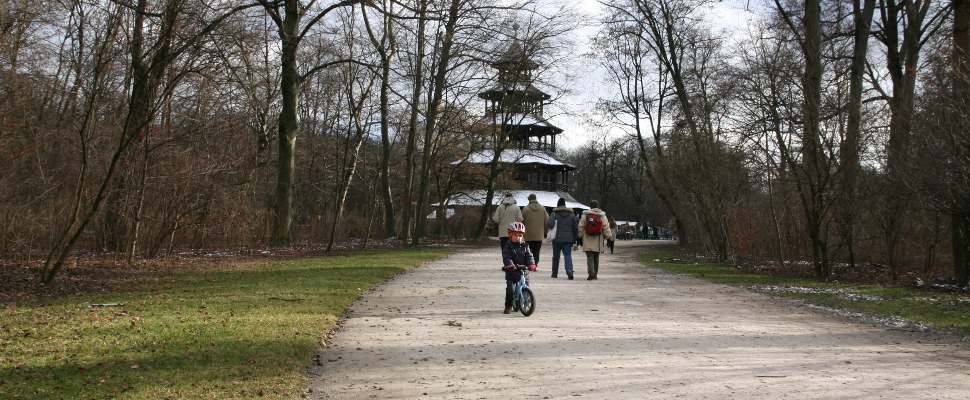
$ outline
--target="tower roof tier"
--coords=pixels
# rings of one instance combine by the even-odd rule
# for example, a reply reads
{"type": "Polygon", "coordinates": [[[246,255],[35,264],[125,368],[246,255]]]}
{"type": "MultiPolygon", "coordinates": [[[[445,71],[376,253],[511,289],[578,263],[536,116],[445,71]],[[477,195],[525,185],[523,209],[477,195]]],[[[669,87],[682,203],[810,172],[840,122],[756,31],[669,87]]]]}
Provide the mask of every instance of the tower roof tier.
{"type": "Polygon", "coordinates": [[[515,98],[526,101],[536,101],[547,100],[552,97],[530,83],[522,82],[511,84],[497,84],[479,93],[479,97],[487,100],[500,101],[510,98],[515,98]]]}
{"type": "Polygon", "coordinates": [[[522,47],[518,40],[515,40],[503,51],[501,56],[490,64],[495,68],[501,70],[520,70],[524,71],[531,70],[538,68],[539,64],[532,60],[522,47]]]}
{"type": "Polygon", "coordinates": [[[535,136],[555,135],[560,133],[564,130],[553,125],[543,118],[530,113],[514,113],[508,114],[501,113],[494,115],[487,115],[482,118],[482,123],[500,125],[504,122],[506,132],[514,139],[518,139],[535,136]]]}
{"type": "MultiPolygon", "coordinates": [[[[561,160],[545,151],[522,149],[506,149],[500,154],[499,162],[505,164],[528,165],[530,164],[544,166],[554,170],[565,170],[569,171],[577,169],[576,167],[561,160]]],[[[453,165],[464,163],[475,164],[487,164],[491,163],[494,156],[494,151],[490,149],[486,149],[471,154],[466,158],[462,160],[452,162],[453,165]]]]}

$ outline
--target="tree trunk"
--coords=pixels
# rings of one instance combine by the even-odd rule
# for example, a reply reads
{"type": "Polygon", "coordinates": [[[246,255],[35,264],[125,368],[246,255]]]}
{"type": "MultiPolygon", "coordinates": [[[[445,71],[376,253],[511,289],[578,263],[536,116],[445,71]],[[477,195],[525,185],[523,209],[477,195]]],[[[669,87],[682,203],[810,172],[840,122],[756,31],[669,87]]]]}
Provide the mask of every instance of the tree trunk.
{"type": "Polygon", "coordinates": [[[358,126],[358,131],[356,140],[349,160],[344,161],[350,163],[339,185],[335,208],[333,221],[327,246],[325,252],[329,254],[334,243],[336,231],[345,206],[347,196],[358,164],[359,154],[365,135],[362,127],[358,126]]]}
{"type": "Polygon", "coordinates": [[[414,157],[416,145],[416,137],[418,125],[419,106],[423,84],[424,61],[426,41],[425,34],[427,18],[427,12],[428,0],[422,0],[419,7],[418,20],[418,27],[416,36],[417,44],[413,88],[412,92],[406,155],[407,171],[405,197],[400,235],[401,239],[408,240],[412,232],[411,225],[412,216],[414,212],[414,207],[413,203],[415,163],[414,157]]]}
{"type": "Polygon", "coordinates": [[[174,248],[174,241],[177,230],[179,226],[179,219],[174,220],[174,224],[170,234],[169,241],[169,246],[167,250],[166,256],[169,257],[172,255],[174,248]]]}
{"type": "Polygon", "coordinates": [[[87,210],[74,230],[66,230],[62,236],[56,240],[47,257],[41,274],[43,283],[50,284],[63,266],[73,247],[87,226],[96,214],[105,197],[109,193],[121,160],[133,140],[140,134],[153,117],[153,106],[164,71],[171,61],[171,46],[174,38],[175,21],[180,8],[180,3],[174,0],[169,2],[161,19],[161,27],[155,51],[147,64],[145,64],[144,43],[144,22],[147,0],[139,0],[136,6],[130,52],[133,76],[131,93],[128,103],[128,112],[119,141],[98,190],[87,210]]]}
{"type": "MultiPolygon", "coordinates": [[[[970,0],[953,0],[952,4],[954,19],[952,60],[953,64],[954,102],[956,107],[954,111],[966,118],[967,112],[967,99],[970,95],[970,0]]],[[[964,287],[970,285],[970,213],[967,214],[966,205],[960,205],[963,210],[951,213],[952,225],[952,243],[953,269],[958,285],[964,287]]]]}
{"type": "Polygon", "coordinates": [[[824,176],[827,172],[819,144],[820,126],[821,85],[823,70],[821,55],[822,34],[821,29],[821,9],[819,0],[805,0],[803,51],[806,65],[802,80],[804,93],[804,100],[802,109],[804,122],[802,138],[802,157],[804,165],[805,183],[802,187],[801,194],[804,210],[806,214],[813,255],[816,277],[821,280],[828,280],[829,270],[826,244],[824,238],[824,176]]]}
{"type": "Polygon", "coordinates": [[[298,131],[297,110],[301,79],[297,68],[298,32],[300,15],[295,7],[287,6],[280,34],[282,42],[281,55],[281,112],[279,118],[279,133],[277,179],[275,198],[275,214],[271,242],[274,246],[285,246],[291,243],[293,211],[293,177],[295,170],[295,148],[298,131]]]}
{"type": "Polygon", "coordinates": [[[901,238],[902,225],[905,220],[911,197],[904,176],[911,163],[907,155],[911,144],[911,134],[919,57],[925,28],[924,22],[932,1],[917,2],[908,0],[897,3],[897,0],[889,0],[884,3],[882,22],[884,32],[883,41],[887,49],[887,66],[892,82],[892,95],[889,103],[891,112],[889,145],[887,151],[886,171],[888,180],[887,205],[883,211],[883,235],[887,263],[890,267],[891,279],[896,282],[898,274],[897,248],[901,238]],[[904,17],[905,23],[902,27],[903,42],[899,42],[900,14],[904,17]]]}
{"type": "MultiPolygon", "coordinates": [[[[71,205],[71,210],[67,222],[57,236],[59,242],[67,237],[77,222],[81,212],[88,167],[88,134],[94,124],[93,119],[97,112],[99,99],[104,90],[104,84],[101,79],[108,66],[104,58],[109,57],[108,52],[114,39],[119,31],[117,22],[123,14],[119,11],[112,14],[108,20],[108,29],[96,54],[92,79],[92,89],[77,131],[80,150],[80,163],[71,205]]],[[[79,62],[79,72],[81,67],[79,62]]]]}
{"type": "Polygon", "coordinates": [[[143,215],[146,188],[146,184],[150,160],[150,145],[147,133],[143,141],[143,162],[139,179],[139,186],[135,208],[132,232],[126,260],[127,264],[131,265],[137,252],[137,250],[143,215]]]}
{"type": "Polygon", "coordinates": [[[840,153],[842,168],[842,188],[841,223],[844,240],[848,248],[850,265],[855,266],[854,247],[854,236],[856,207],[857,177],[859,173],[859,151],[862,121],[861,115],[863,88],[863,78],[866,62],[867,49],[871,24],[875,6],[875,0],[862,0],[863,4],[858,0],[853,0],[854,40],[853,52],[850,76],[850,90],[848,102],[848,117],[845,140],[842,144],[840,153]]]}
{"type": "Polygon", "coordinates": [[[952,247],[954,274],[958,286],[965,287],[970,283],[970,215],[963,213],[953,213],[951,217],[952,243],[952,247]]]}
{"type": "Polygon", "coordinates": [[[953,68],[957,99],[966,99],[970,94],[970,0],[952,0],[952,4],[954,19],[953,44],[953,68]]]}
{"type": "Polygon", "coordinates": [[[433,134],[436,128],[439,108],[444,92],[451,54],[451,50],[462,0],[451,0],[441,51],[434,81],[434,92],[427,112],[424,140],[424,150],[422,155],[421,178],[415,214],[416,222],[415,233],[412,238],[412,245],[417,245],[419,241],[424,235],[426,220],[424,212],[426,207],[428,187],[430,178],[430,159],[433,146],[432,141],[433,134]]]}
{"type": "MultiPolygon", "coordinates": [[[[495,190],[494,184],[499,172],[499,160],[504,149],[494,149],[493,153],[493,157],[489,164],[489,173],[487,179],[485,190],[485,195],[483,207],[480,213],[475,233],[476,237],[480,238],[485,236],[485,229],[487,225],[488,219],[491,213],[492,204],[492,200],[494,196],[495,190]]],[[[498,227],[499,231],[505,227],[498,227]]]]}
{"type": "MultiPolygon", "coordinates": [[[[372,229],[378,213],[376,212],[369,213],[368,223],[365,234],[360,249],[362,250],[366,249],[371,236],[372,229]]],[[[378,195],[377,191],[372,189],[372,194],[370,203],[372,204],[372,210],[376,210],[380,208],[380,198],[378,195]]]]}
{"type": "Polygon", "coordinates": [[[391,143],[389,129],[389,89],[391,84],[390,79],[390,68],[391,60],[395,50],[395,42],[393,30],[393,21],[391,17],[393,9],[390,4],[384,19],[384,37],[380,43],[374,43],[378,46],[381,56],[380,118],[380,123],[382,147],[380,168],[381,176],[381,194],[383,198],[385,217],[385,238],[394,237],[396,228],[394,204],[391,191],[390,176],[391,143]]]}
{"type": "Polygon", "coordinates": [[[392,196],[390,180],[390,169],[391,147],[389,130],[388,93],[390,84],[389,79],[390,71],[389,60],[386,60],[382,68],[382,83],[380,93],[381,132],[382,140],[381,167],[381,186],[380,191],[385,205],[384,209],[385,213],[385,238],[394,237],[396,228],[394,203],[392,196]]]}

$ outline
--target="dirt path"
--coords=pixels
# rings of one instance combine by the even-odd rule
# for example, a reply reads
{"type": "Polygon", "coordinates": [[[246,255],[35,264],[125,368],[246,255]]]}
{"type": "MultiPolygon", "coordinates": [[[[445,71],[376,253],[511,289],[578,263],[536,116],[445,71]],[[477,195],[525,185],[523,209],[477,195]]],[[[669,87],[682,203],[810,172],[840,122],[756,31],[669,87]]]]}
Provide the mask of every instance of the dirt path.
{"type": "Polygon", "coordinates": [[[321,366],[315,372],[309,397],[321,399],[479,399],[510,398],[747,399],[970,399],[970,353],[966,346],[938,342],[919,335],[856,324],[771,300],[765,296],[639,266],[634,257],[643,242],[619,245],[616,255],[603,255],[599,281],[585,281],[585,255],[576,256],[577,275],[575,281],[549,278],[550,258],[544,256],[532,281],[538,307],[533,317],[501,314],[504,285],[498,266],[498,249],[467,251],[400,276],[360,300],[329,347],[321,355],[321,366]]]}

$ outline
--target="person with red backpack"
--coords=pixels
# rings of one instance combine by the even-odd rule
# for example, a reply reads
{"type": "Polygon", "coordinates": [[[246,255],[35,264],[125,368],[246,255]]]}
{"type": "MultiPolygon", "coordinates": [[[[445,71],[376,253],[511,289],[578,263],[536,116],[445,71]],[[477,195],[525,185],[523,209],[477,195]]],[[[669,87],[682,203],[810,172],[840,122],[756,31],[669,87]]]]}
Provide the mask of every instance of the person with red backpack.
{"type": "Polygon", "coordinates": [[[597,280],[599,262],[599,256],[605,249],[604,240],[613,240],[613,233],[610,227],[609,221],[605,212],[598,208],[598,201],[594,200],[590,202],[591,209],[583,211],[580,217],[578,225],[578,229],[582,242],[583,249],[587,257],[588,280],[597,280]]]}

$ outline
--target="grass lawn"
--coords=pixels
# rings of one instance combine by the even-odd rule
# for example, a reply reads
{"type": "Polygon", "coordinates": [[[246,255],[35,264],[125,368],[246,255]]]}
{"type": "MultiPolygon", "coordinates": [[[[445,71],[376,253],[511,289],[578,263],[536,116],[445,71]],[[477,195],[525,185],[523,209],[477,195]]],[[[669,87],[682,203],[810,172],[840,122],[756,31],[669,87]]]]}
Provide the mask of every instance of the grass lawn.
{"type": "Polygon", "coordinates": [[[821,282],[809,279],[761,274],[743,271],[731,265],[697,261],[676,253],[677,249],[671,246],[650,249],[641,255],[640,259],[643,264],[676,273],[686,274],[717,283],[741,286],[783,297],[798,299],[814,304],[887,318],[901,318],[937,329],[957,332],[963,335],[970,335],[970,296],[965,294],[949,293],[914,288],[828,282],[821,282]],[[678,257],[690,263],[666,262],[678,257]]]}
{"type": "Polygon", "coordinates": [[[177,273],[168,281],[124,293],[70,297],[50,304],[9,305],[0,309],[0,399],[219,399],[296,398],[307,382],[307,370],[319,349],[321,336],[332,328],[347,306],[367,289],[404,270],[449,254],[447,250],[377,250],[356,255],[244,264],[210,271],[177,273]],[[123,303],[122,307],[91,308],[90,304],[123,303]]]}

